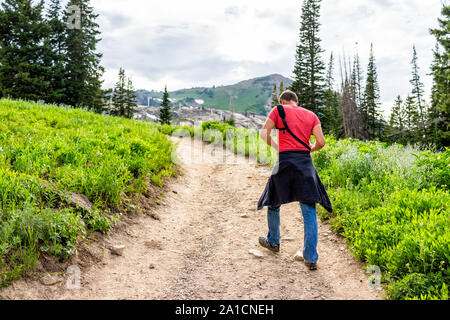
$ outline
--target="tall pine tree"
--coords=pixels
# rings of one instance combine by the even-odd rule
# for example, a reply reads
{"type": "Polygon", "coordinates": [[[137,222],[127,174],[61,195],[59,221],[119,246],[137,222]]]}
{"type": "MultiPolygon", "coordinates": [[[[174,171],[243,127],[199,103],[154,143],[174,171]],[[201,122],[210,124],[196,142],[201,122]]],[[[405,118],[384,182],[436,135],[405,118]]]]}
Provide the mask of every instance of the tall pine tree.
{"type": "Polygon", "coordinates": [[[59,103],[64,100],[66,90],[64,81],[65,75],[65,63],[67,59],[66,55],[65,44],[66,27],[62,20],[61,13],[62,15],[62,8],[59,0],[51,0],[46,19],[50,29],[49,37],[46,40],[46,45],[49,49],[49,53],[45,61],[49,67],[51,80],[50,83],[50,89],[47,94],[46,101],[52,103],[59,103]]]}
{"type": "Polygon", "coordinates": [[[66,76],[65,80],[66,90],[66,97],[64,102],[75,107],[84,107],[99,113],[103,111],[103,92],[101,88],[102,83],[101,79],[104,69],[100,64],[101,54],[96,52],[98,42],[102,39],[99,38],[99,26],[95,21],[98,16],[90,5],[90,0],[70,0],[67,5],[64,15],[63,21],[70,24],[75,11],[69,10],[72,6],[76,6],[79,10],[81,14],[80,28],[76,27],[72,28],[67,28],[67,35],[65,41],[65,47],[67,51],[67,61],[65,71],[66,76]]]}
{"type": "Polygon", "coordinates": [[[119,78],[113,90],[112,97],[112,110],[109,112],[113,115],[118,116],[126,116],[127,95],[126,80],[125,73],[124,69],[120,68],[119,71],[119,78]]]}
{"type": "Polygon", "coordinates": [[[373,45],[371,44],[369,61],[367,71],[366,82],[366,86],[364,92],[363,101],[361,111],[363,123],[364,132],[368,134],[364,137],[370,140],[380,137],[381,124],[380,123],[381,119],[380,104],[380,96],[379,89],[378,78],[373,50],[373,45]]]}
{"type": "Polygon", "coordinates": [[[125,116],[128,118],[133,118],[134,114],[135,114],[137,105],[136,100],[136,96],[131,77],[129,79],[128,77],[126,90],[125,109],[125,116]]]}
{"type": "Polygon", "coordinates": [[[6,0],[1,4],[0,17],[0,85],[1,95],[13,98],[19,98],[33,100],[38,100],[43,98],[43,93],[47,92],[51,89],[50,80],[48,77],[51,72],[48,60],[48,48],[45,41],[48,37],[50,31],[49,26],[45,23],[43,15],[44,1],[42,0],[33,5],[33,1],[29,0],[6,0]]]}
{"type": "Polygon", "coordinates": [[[435,143],[440,147],[448,147],[450,144],[450,83],[450,40],[449,36],[450,32],[450,5],[444,5],[441,12],[442,16],[438,20],[439,28],[429,30],[436,38],[437,42],[436,48],[434,51],[434,60],[432,66],[433,83],[431,107],[429,113],[430,117],[436,121],[433,126],[432,136],[435,143]]]}
{"type": "Polygon", "coordinates": [[[296,53],[296,60],[294,70],[294,80],[290,88],[293,91],[297,93],[300,105],[316,113],[319,117],[323,117],[324,81],[324,73],[325,67],[321,55],[323,51],[320,45],[321,40],[319,37],[320,21],[319,23],[320,13],[320,6],[321,0],[304,0],[302,8],[299,42],[296,53]]]}
{"type": "Polygon", "coordinates": [[[172,117],[170,105],[169,95],[167,89],[167,85],[164,90],[162,102],[160,110],[159,120],[161,124],[171,124],[172,117]]]}
{"type": "Polygon", "coordinates": [[[423,88],[424,86],[420,79],[418,61],[417,53],[415,45],[413,47],[413,57],[411,62],[412,66],[412,78],[410,82],[413,88],[412,91],[412,95],[415,99],[416,102],[419,109],[420,120],[423,127],[425,122],[424,111],[424,103],[423,98],[424,92],[423,88]]]}

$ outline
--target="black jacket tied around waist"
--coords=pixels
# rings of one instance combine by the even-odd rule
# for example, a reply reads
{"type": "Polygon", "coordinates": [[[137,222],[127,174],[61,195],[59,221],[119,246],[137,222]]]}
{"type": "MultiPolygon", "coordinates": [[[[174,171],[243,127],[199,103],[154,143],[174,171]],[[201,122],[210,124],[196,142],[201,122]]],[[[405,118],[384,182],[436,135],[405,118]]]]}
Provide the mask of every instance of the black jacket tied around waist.
{"type": "Polygon", "coordinates": [[[278,160],[275,166],[264,191],[258,203],[258,210],[260,210],[265,206],[276,206],[292,202],[313,203],[320,203],[328,212],[332,213],[332,206],[326,191],[318,175],[317,171],[312,162],[311,156],[309,151],[297,150],[295,151],[288,151],[280,152],[278,160]]]}

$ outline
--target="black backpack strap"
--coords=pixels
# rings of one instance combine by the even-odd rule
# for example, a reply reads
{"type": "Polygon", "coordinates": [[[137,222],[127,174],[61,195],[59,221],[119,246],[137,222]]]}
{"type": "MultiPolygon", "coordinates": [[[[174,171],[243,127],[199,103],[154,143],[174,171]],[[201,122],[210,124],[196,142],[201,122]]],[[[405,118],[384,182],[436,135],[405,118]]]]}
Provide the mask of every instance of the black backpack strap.
{"type": "Polygon", "coordinates": [[[280,128],[276,127],[277,130],[282,130],[284,134],[286,130],[285,118],[286,116],[285,111],[282,105],[277,105],[277,107],[278,113],[283,122],[283,123],[285,127],[280,128]]]}
{"type": "Polygon", "coordinates": [[[282,105],[277,105],[277,109],[280,117],[281,118],[284,125],[284,128],[276,128],[279,130],[287,130],[290,135],[304,146],[310,151],[311,151],[311,147],[296,136],[289,128],[287,124],[286,118],[286,114],[284,109],[282,105]]]}

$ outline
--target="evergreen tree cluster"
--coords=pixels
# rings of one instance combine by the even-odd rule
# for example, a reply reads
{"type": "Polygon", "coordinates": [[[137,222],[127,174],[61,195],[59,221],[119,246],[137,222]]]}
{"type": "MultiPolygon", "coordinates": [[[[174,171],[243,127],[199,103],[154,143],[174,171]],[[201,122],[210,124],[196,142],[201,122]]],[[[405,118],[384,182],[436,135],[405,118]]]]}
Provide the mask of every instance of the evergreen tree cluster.
{"type": "Polygon", "coordinates": [[[329,62],[327,67],[326,78],[325,84],[326,84],[324,95],[324,105],[325,105],[323,118],[321,122],[322,122],[323,131],[330,133],[337,137],[342,136],[342,129],[343,131],[342,122],[342,113],[340,110],[339,100],[339,96],[338,92],[334,90],[335,85],[334,72],[334,57],[333,53],[331,53],[329,62]]]}
{"type": "Polygon", "coordinates": [[[450,5],[443,5],[441,13],[442,17],[438,19],[439,27],[430,31],[436,38],[437,42],[434,52],[434,60],[431,69],[432,69],[433,83],[431,98],[431,105],[428,111],[428,119],[439,119],[442,121],[435,121],[428,129],[427,133],[436,145],[441,146],[450,146],[450,62],[450,11],[450,5]]]}
{"type": "Polygon", "coordinates": [[[137,107],[135,90],[134,89],[131,78],[127,78],[125,74],[125,70],[120,67],[119,74],[119,78],[117,83],[112,91],[111,100],[112,104],[109,111],[111,115],[127,117],[128,118],[132,118],[135,112],[137,107]]]}
{"type": "MultiPolygon", "coordinates": [[[[450,73],[449,62],[450,6],[443,5],[442,16],[439,20],[439,28],[429,30],[437,39],[432,68],[433,84],[430,106],[426,104],[424,86],[420,78],[418,54],[415,45],[412,49],[412,70],[410,94],[404,98],[398,96],[392,108],[389,123],[383,119],[380,100],[380,90],[373,44],[371,44],[367,71],[364,78],[358,53],[351,59],[345,56],[339,59],[341,78],[340,86],[336,88],[334,76],[335,57],[332,52],[327,67],[323,62],[319,33],[320,25],[319,21],[321,0],[303,0],[299,38],[296,53],[296,60],[293,72],[294,80],[290,88],[299,96],[299,105],[312,111],[321,119],[323,131],[338,138],[358,138],[364,140],[378,140],[394,142],[419,144],[424,147],[434,146],[441,148],[449,145],[450,135],[449,127],[450,99],[450,73]]],[[[276,85],[273,90],[273,106],[276,102],[276,85]]]]}
{"type": "Polygon", "coordinates": [[[47,9],[44,5],[44,1],[20,0],[6,0],[1,3],[0,14],[0,96],[17,99],[42,100],[48,103],[63,104],[90,109],[99,112],[103,112],[104,102],[104,94],[101,88],[102,83],[100,79],[104,71],[100,64],[101,54],[96,52],[96,47],[99,41],[99,26],[95,21],[98,16],[90,5],[90,0],[69,0],[64,10],[58,0],[51,0],[47,9]]]}
{"type": "Polygon", "coordinates": [[[344,59],[344,66],[341,65],[341,87],[339,91],[335,89],[334,70],[334,57],[332,53],[327,68],[322,59],[321,40],[319,36],[320,24],[319,20],[321,0],[303,0],[299,41],[296,52],[296,60],[294,70],[294,80],[290,88],[292,91],[296,92],[301,106],[312,111],[320,118],[324,132],[333,134],[337,137],[347,137],[367,139],[380,139],[384,131],[384,126],[380,110],[380,95],[375,60],[372,46],[368,67],[365,89],[362,91],[362,74],[360,62],[357,54],[352,64],[350,60],[344,59]]]}
{"type": "Polygon", "coordinates": [[[411,64],[412,66],[411,89],[410,93],[403,102],[399,95],[392,108],[390,118],[390,128],[392,132],[388,140],[403,143],[410,143],[417,144],[426,148],[433,146],[438,149],[450,146],[450,125],[449,121],[450,111],[450,67],[449,63],[450,47],[450,43],[448,35],[450,34],[450,5],[443,5],[442,12],[442,17],[438,19],[439,27],[435,29],[430,30],[431,34],[435,35],[437,42],[434,51],[434,59],[431,67],[433,79],[433,85],[431,95],[431,105],[427,105],[424,98],[423,84],[420,79],[419,72],[418,54],[415,45],[412,49],[412,57],[411,64]]]}
{"type": "Polygon", "coordinates": [[[282,80],[279,85],[279,90],[277,93],[277,87],[275,83],[272,93],[272,98],[271,107],[273,108],[279,104],[280,104],[279,98],[284,91],[284,84],[282,80]]]}

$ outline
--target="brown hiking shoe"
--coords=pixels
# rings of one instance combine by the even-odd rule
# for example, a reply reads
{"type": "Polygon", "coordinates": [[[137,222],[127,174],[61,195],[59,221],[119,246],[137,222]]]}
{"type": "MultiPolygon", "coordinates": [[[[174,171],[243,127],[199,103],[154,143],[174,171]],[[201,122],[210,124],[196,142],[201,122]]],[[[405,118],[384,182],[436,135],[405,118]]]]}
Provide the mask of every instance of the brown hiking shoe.
{"type": "Polygon", "coordinates": [[[259,244],[263,247],[269,250],[274,253],[279,253],[280,249],[280,248],[279,244],[273,244],[268,241],[265,237],[259,237],[259,244]]]}
{"type": "Polygon", "coordinates": [[[304,261],[305,265],[310,269],[308,270],[316,270],[317,268],[317,263],[312,263],[304,261]]]}

